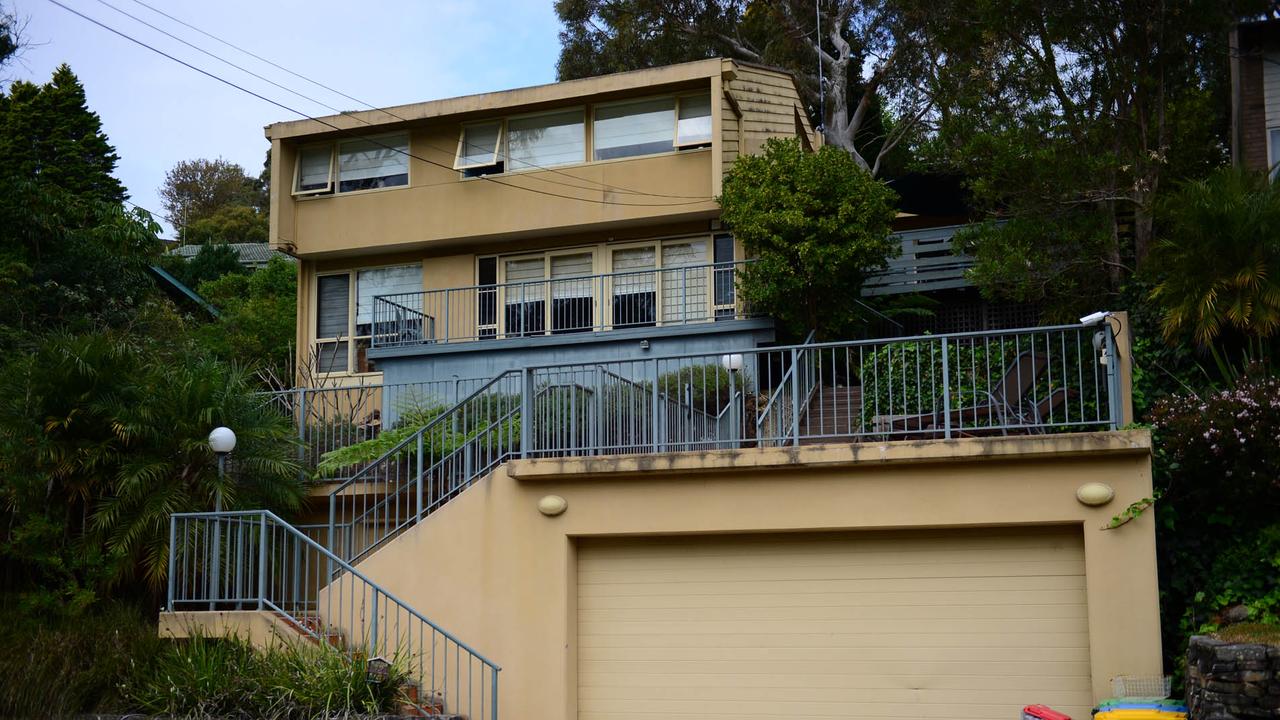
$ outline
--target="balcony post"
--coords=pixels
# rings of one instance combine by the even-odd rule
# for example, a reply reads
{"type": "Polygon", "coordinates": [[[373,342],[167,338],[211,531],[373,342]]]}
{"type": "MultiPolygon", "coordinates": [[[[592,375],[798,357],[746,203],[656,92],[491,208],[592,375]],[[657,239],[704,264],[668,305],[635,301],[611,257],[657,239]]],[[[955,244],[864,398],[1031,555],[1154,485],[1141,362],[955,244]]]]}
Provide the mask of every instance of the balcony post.
{"type": "Polygon", "coordinates": [[[267,531],[266,516],[265,512],[260,515],[259,531],[260,535],[258,569],[258,598],[257,609],[260,611],[264,610],[266,594],[266,579],[267,575],[266,571],[267,553],[267,531]]]}
{"type": "Polygon", "coordinates": [[[792,445],[799,446],[799,419],[801,410],[800,403],[800,386],[798,374],[799,370],[798,364],[799,360],[799,354],[797,349],[793,347],[790,351],[791,361],[791,376],[790,380],[792,412],[791,425],[792,445]]]}
{"type": "Polygon", "coordinates": [[[298,426],[298,434],[300,442],[298,450],[299,472],[300,480],[306,481],[307,452],[307,416],[308,412],[307,401],[307,388],[298,388],[298,400],[295,406],[296,419],[298,426]]]}
{"type": "Polygon", "coordinates": [[[659,382],[658,363],[656,357],[652,361],[651,384],[652,382],[651,410],[652,451],[656,453],[660,452],[660,444],[659,439],[660,427],[659,404],[659,382]]]}
{"type": "Polygon", "coordinates": [[[177,546],[176,545],[176,519],[171,513],[170,517],[169,548],[167,583],[167,610],[171,612],[175,611],[175,573],[177,546]]]}
{"type": "Polygon", "coordinates": [[[444,310],[442,316],[443,329],[439,334],[440,336],[439,341],[443,343],[447,343],[451,340],[450,331],[450,298],[451,292],[447,289],[444,293],[444,310]]]}
{"type": "Polygon", "coordinates": [[[415,485],[416,503],[416,511],[414,525],[421,521],[423,514],[423,494],[424,472],[424,442],[422,429],[417,432],[416,449],[416,481],[415,485]]]}
{"type": "Polygon", "coordinates": [[[944,437],[949,440],[952,436],[949,356],[949,346],[946,336],[941,339],[942,347],[943,420],[944,422],[944,437]]]}
{"type": "Polygon", "coordinates": [[[1106,367],[1110,429],[1117,430],[1121,425],[1121,400],[1120,375],[1117,371],[1119,364],[1113,326],[1108,322],[1104,322],[1101,326],[1104,330],[1106,342],[1107,362],[1106,367]]]}
{"type": "Polygon", "coordinates": [[[534,406],[533,397],[534,393],[532,372],[526,367],[521,370],[521,413],[520,430],[521,434],[520,457],[525,458],[529,457],[533,442],[534,406]]]}

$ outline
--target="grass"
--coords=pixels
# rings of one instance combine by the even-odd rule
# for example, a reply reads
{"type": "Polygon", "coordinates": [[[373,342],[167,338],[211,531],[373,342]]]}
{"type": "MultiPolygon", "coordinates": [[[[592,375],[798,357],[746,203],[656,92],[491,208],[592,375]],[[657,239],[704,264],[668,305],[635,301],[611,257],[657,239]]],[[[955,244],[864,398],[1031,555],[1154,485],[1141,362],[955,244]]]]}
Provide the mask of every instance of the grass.
{"type": "Polygon", "coordinates": [[[1254,643],[1276,645],[1280,645],[1280,625],[1276,625],[1257,623],[1243,623],[1226,627],[1211,634],[1214,638],[1228,642],[1241,643],[1254,643]]]}

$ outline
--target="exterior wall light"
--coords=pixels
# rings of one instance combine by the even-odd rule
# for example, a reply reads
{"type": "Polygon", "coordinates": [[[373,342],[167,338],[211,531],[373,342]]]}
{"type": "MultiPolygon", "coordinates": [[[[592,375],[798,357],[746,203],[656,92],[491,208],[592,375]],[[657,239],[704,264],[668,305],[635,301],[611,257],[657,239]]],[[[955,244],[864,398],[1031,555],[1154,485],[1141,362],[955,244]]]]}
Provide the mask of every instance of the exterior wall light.
{"type": "Polygon", "coordinates": [[[723,355],[721,359],[723,367],[732,372],[737,372],[742,369],[744,359],[742,354],[737,353],[723,355]]]}

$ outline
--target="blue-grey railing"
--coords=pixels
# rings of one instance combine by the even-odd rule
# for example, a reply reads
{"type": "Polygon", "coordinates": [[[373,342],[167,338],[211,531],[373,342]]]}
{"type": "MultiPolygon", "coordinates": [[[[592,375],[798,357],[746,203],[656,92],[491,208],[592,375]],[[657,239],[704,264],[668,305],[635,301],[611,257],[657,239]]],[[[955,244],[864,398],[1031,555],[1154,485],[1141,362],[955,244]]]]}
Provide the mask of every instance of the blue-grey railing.
{"type": "Polygon", "coordinates": [[[607,401],[570,407],[567,415],[526,415],[521,457],[681,451],[714,447],[766,447],[810,442],[948,438],[969,436],[1055,433],[1117,428],[1121,420],[1119,379],[1115,371],[1115,341],[1108,326],[1067,325],[1014,330],[841,342],[535,367],[525,370],[528,386],[571,385],[607,401]],[[703,425],[685,432],[662,432],[663,395],[673,387],[686,388],[692,409],[711,416],[741,418],[741,422],[714,425],[715,435],[709,436],[703,425]],[[573,445],[554,441],[561,436],[548,426],[558,423],[578,428],[573,445]],[[599,439],[595,444],[582,442],[581,438],[599,439]]]}
{"type": "Polygon", "coordinates": [[[1109,326],[1066,325],[1018,330],[806,344],[794,346],[542,366],[509,371],[480,386],[333,489],[330,499],[329,547],[347,562],[359,560],[458,494],[509,457],[553,457],[782,446],[813,442],[950,438],[966,436],[1057,433],[1118,427],[1120,391],[1114,365],[1100,362],[1116,353],[1109,326]]]}
{"type": "Polygon", "coordinates": [[[372,347],[393,347],[501,338],[514,338],[708,322],[753,316],[736,295],[737,271],[750,261],[737,261],[474,286],[376,296],[373,303],[372,347]]]}
{"type": "Polygon", "coordinates": [[[313,470],[326,453],[378,437],[383,430],[396,427],[405,416],[411,416],[431,407],[450,407],[485,382],[487,378],[452,378],[445,380],[404,383],[377,383],[343,386],[296,388],[262,393],[272,406],[293,420],[300,440],[298,461],[305,471],[313,470]]]}
{"type": "Polygon", "coordinates": [[[402,701],[413,703],[424,715],[457,715],[494,720],[498,717],[498,666],[307,535],[270,512],[258,511],[178,513],[171,516],[167,607],[170,611],[250,609],[277,613],[281,620],[318,643],[354,658],[383,657],[404,673],[410,685],[402,688],[402,701]]]}

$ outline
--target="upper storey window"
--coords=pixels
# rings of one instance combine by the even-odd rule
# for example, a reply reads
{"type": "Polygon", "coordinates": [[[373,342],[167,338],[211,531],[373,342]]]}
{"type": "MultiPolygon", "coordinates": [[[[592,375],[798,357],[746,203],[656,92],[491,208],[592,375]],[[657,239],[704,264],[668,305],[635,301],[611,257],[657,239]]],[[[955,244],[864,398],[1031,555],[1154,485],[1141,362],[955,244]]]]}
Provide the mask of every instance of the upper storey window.
{"type": "Polygon", "coordinates": [[[508,155],[509,169],[514,170],[545,167],[583,162],[585,158],[585,134],[584,113],[580,108],[574,110],[514,118],[508,120],[508,155]]]}
{"type": "MultiPolygon", "coordinates": [[[[578,108],[467,124],[461,129],[454,167],[468,177],[581,163],[588,159],[587,112],[578,108]]],[[[596,106],[591,111],[590,160],[604,160],[672,152],[677,150],[709,146],[712,142],[711,95],[705,93],[646,98],[596,106]]]]}
{"type": "Polygon", "coordinates": [[[299,153],[293,193],[299,195],[329,193],[335,191],[335,174],[337,193],[408,185],[409,159],[409,137],[407,132],[374,138],[351,140],[302,148],[299,153]]]}
{"type": "Polygon", "coordinates": [[[703,146],[711,143],[711,109],[709,95],[699,95],[649,99],[600,106],[596,108],[593,126],[593,159],[603,160],[668,152],[681,148],[703,146]]]}

